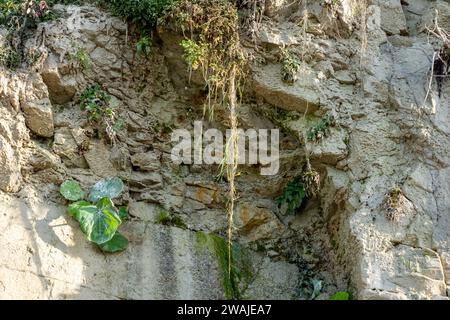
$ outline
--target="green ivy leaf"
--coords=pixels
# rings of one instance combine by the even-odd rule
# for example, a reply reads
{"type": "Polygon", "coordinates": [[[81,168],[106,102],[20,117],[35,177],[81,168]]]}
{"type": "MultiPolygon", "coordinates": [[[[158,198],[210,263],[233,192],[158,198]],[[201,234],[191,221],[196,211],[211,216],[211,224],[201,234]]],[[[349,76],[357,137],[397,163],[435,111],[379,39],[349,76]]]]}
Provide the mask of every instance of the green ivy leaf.
{"type": "Polygon", "coordinates": [[[328,299],[331,300],[350,300],[350,296],[348,292],[337,292],[328,299]]]}
{"type": "Polygon", "coordinates": [[[114,253],[122,251],[126,249],[129,243],[128,239],[118,232],[116,232],[112,239],[104,243],[99,245],[100,249],[105,252],[112,253],[114,253]]]}
{"type": "Polygon", "coordinates": [[[84,198],[84,193],[81,188],[79,184],[75,181],[73,180],[66,180],[60,187],[60,192],[63,197],[68,200],[73,201],[77,201],[84,198]]]}
{"type": "Polygon", "coordinates": [[[70,216],[74,217],[77,221],[79,220],[78,215],[79,209],[82,207],[88,206],[92,205],[88,202],[86,201],[80,201],[72,203],[68,207],[68,212],[70,216]]]}
{"type": "Polygon", "coordinates": [[[89,195],[88,200],[92,202],[96,202],[100,199],[106,197],[112,199],[118,197],[123,190],[124,185],[121,179],[117,177],[110,178],[104,179],[96,183],[92,188],[89,195]]]}
{"type": "Polygon", "coordinates": [[[118,212],[109,198],[102,198],[97,204],[97,206],[89,204],[87,205],[79,203],[71,208],[72,215],[80,224],[81,229],[86,236],[88,240],[97,244],[102,244],[112,239],[121,223],[121,220],[118,214],[118,212]]]}

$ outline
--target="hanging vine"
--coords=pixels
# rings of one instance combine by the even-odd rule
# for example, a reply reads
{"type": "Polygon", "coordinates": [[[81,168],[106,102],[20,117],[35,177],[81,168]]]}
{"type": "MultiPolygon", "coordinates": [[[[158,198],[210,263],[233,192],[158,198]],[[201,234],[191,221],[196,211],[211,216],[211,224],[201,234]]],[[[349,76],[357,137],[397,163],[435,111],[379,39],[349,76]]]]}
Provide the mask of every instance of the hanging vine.
{"type": "Polygon", "coordinates": [[[168,12],[165,18],[165,22],[174,24],[177,29],[182,32],[185,38],[181,44],[184,50],[184,57],[189,66],[190,71],[200,71],[206,84],[207,96],[204,108],[204,115],[208,112],[211,120],[214,115],[214,109],[218,106],[228,107],[231,136],[227,142],[224,163],[227,179],[229,184],[227,212],[228,227],[227,231],[228,249],[228,277],[232,277],[232,253],[233,221],[236,196],[235,180],[238,164],[237,144],[238,136],[238,125],[237,110],[239,106],[238,95],[240,91],[246,70],[246,56],[241,44],[239,33],[239,19],[236,5],[232,1],[220,0],[180,0],[168,12]]]}

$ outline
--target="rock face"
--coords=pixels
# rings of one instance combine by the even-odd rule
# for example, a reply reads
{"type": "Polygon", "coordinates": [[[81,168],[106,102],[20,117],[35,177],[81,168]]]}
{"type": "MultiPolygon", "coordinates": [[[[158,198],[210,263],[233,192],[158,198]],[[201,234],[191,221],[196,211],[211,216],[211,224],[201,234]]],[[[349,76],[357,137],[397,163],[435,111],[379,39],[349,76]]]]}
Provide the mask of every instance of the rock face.
{"type": "MultiPolygon", "coordinates": [[[[223,299],[224,295],[221,286],[221,277],[215,257],[198,246],[195,233],[187,230],[153,224],[157,211],[157,206],[141,203],[133,203],[131,213],[142,220],[130,221],[124,224],[123,232],[133,244],[126,252],[112,256],[104,256],[96,249],[86,242],[83,235],[77,231],[76,223],[65,214],[65,208],[61,206],[49,206],[38,201],[34,196],[34,190],[28,190],[28,197],[22,201],[3,194],[1,196],[0,212],[8,212],[8,218],[1,221],[0,227],[5,231],[0,237],[0,245],[9,249],[2,253],[3,261],[0,267],[2,288],[0,295],[3,299],[223,299]]],[[[295,295],[295,287],[296,267],[282,262],[275,263],[265,259],[260,271],[261,277],[267,277],[273,272],[281,273],[280,280],[255,283],[250,291],[260,290],[251,295],[257,298],[265,298],[272,296],[289,299],[295,295]],[[274,294],[270,292],[274,288],[280,291],[274,294]]]]}
{"type": "MultiPolygon", "coordinates": [[[[1,251],[0,298],[51,299],[219,299],[226,297],[223,287],[224,271],[214,250],[198,245],[198,232],[223,234],[226,227],[224,187],[214,182],[212,170],[173,167],[170,158],[170,131],[175,123],[189,128],[189,122],[181,120],[189,106],[179,104],[161,54],[155,51],[152,62],[136,55],[134,45],[127,44],[127,25],[122,21],[94,7],[57,6],[53,9],[65,18],[39,24],[36,37],[44,33],[46,38],[42,64],[31,70],[0,73],[1,86],[0,141],[0,211],[2,215],[0,245],[6,249],[1,251]],[[131,219],[123,224],[123,232],[130,241],[129,251],[107,257],[86,241],[77,224],[69,217],[58,193],[59,184],[68,178],[76,179],[87,190],[100,178],[120,176],[126,184],[126,192],[119,201],[128,206],[131,219]],[[87,85],[100,84],[110,97],[115,116],[115,139],[107,142],[100,126],[87,120],[86,114],[78,105],[78,97],[87,85]],[[157,219],[163,211],[178,217],[183,222],[173,226],[160,224],[157,219]]],[[[258,298],[297,298],[299,270],[296,265],[288,261],[273,261],[247,246],[252,276],[260,280],[242,284],[242,296],[258,298]],[[271,282],[265,279],[271,272],[279,272],[281,276],[271,282]]],[[[267,208],[260,218],[255,217],[260,230],[267,230],[264,239],[282,235],[284,226],[267,208]]],[[[26,49],[32,49],[33,41],[26,41],[26,49]]]]}
{"type": "MultiPolygon", "coordinates": [[[[244,128],[282,128],[279,175],[263,177],[252,167],[240,166],[236,184],[238,197],[234,218],[234,240],[243,247],[251,263],[251,281],[240,284],[242,297],[257,299],[310,299],[314,283],[322,282],[321,300],[338,291],[349,291],[356,299],[448,299],[450,284],[450,165],[449,84],[444,80],[440,94],[435,80],[429,81],[433,55],[443,43],[427,34],[426,27],[433,23],[437,9],[439,26],[447,30],[450,23],[449,1],[372,0],[363,8],[360,1],[317,1],[305,5],[290,1],[268,0],[261,7],[265,15],[246,49],[252,57],[244,101],[239,114],[244,128]],[[320,192],[304,201],[294,216],[284,216],[277,200],[290,180],[303,175],[308,164],[320,174],[320,192]],[[298,80],[288,84],[282,81],[281,48],[289,51],[299,62],[298,80]],[[310,129],[324,130],[316,140],[306,138],[310,129]],[[332,116],[336,121],[327,128],[322,128],[324,116],[332,116]]],[[[135,39],[123,21],[95,7],[59,5],[54,8],[64,17],[40,24],[29,39],[46,34],[42,63],[34,68],[0,72],[0,248],[0,298],[57,299],[217,299],[225,297],[220,261],[211,248],[199,247],[198,234],[225,235],[229,224],[226,211],[228,186],[215,166],[172,164],[170,133],[177,127],[193,132],[193,121],[203,118],[202,77],[194,72],[191,84],[179,43],[182,36],[162,27],[151,57],[145,58],[135,54],[135,39]],[[60,182],[71,177],[87,189],[103,177],[119,176],[125,182],[126,190],[118,202],[129,207],[130,217],[122,230],[130,240],[130,248],[117,255],[105,256],[85,240],[76,223],[67,215],[58,190],[60,182]],[[107,139],[101,123],[93,123],[80,108],[78,97],[88,85],[98,84],[112,99],[114,139],[107,139]],[[168,215],[178,222],[161,222],[161,215],[168,215]]],[[[226,119],[226,113],[219,112],[217,122],[226,119]]],[[[205,126],[214,127],[217,123],[203,120],[205,126]]],[[[34,41],[27,41],[24,49],[31,49],[34,41]]]]}

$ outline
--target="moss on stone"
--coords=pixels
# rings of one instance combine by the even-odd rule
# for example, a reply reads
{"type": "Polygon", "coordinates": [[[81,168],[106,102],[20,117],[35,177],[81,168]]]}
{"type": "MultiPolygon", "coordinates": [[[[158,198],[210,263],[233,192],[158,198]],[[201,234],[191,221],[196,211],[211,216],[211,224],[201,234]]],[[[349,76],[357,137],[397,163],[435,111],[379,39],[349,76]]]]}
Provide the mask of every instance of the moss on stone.
{"type": "Polygon", "coordinates": [[[176,215],[170,213],[164,210],[160,210],[158,214],[155,219],[155,223],[158,224],[169,226],[177,227],[183,229],[187,229],[187,227],[182,218],[176,215]]]}
{"type": "Polygon", "coordinates": [[[207,234],[203,232],[195,232],[197,249],[207,249],[216,257],[221,275],[221,280],[225,295],[227,299],[242,299],[242,288],[246,287],[250,281],[253,275],[253,269],[251,265],[247,250],[238,244],[232,244],[231,267],[231,273],[228,269],[229,264],[228,257],[228,244],[226,239],[214,234],[207,234]]]}

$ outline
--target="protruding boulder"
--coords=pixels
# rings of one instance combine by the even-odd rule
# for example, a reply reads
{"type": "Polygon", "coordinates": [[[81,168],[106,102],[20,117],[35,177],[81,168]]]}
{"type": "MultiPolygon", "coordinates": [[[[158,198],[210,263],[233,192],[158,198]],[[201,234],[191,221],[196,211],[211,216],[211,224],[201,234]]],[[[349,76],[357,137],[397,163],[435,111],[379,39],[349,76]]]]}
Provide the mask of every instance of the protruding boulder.
{"type": "Polygon", "coordinates": [[[40,136],[48,138],[53,136],[54,132],[53,114],[51,102],[48,98],[37,100],[32,100],[22,103],[22,109],[24,113],[26,124],[31,131],[40,136]]]}
{"type": "Polygon", "coordinates": [[[312,113],[318,109],[320,102],[318,89],[314,82],[314,77],[310,74],[306,74],[300,79],[292,85],[285,84],[282,79],[281,69],[279,65],[268,65],[254,70],[253,89],[256,95],[263,98],[268,103],[286,110],[304,112],[307,110],[312,113]]]}
{"type": "Polygon", "coordinates": [[[51,101],[56,104],[64,104],[72,100],[76,92],[76,86],[77,84],[75,78],[68,76],[63,77],[60,73],[58,68],[58,64],[55,56],[49,55],[45,62],[41,71],[41,75],[44,82],[47,85],[51,101]]]}

